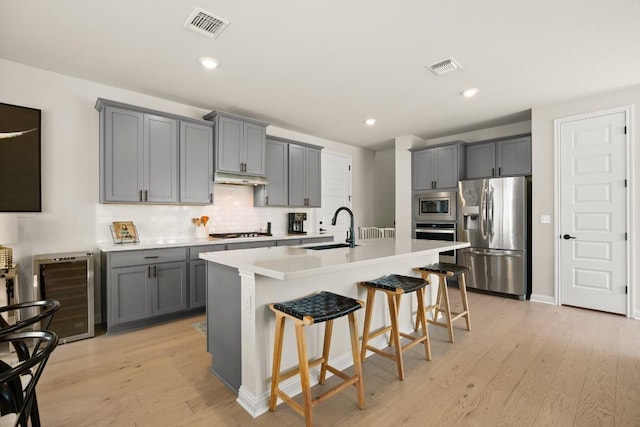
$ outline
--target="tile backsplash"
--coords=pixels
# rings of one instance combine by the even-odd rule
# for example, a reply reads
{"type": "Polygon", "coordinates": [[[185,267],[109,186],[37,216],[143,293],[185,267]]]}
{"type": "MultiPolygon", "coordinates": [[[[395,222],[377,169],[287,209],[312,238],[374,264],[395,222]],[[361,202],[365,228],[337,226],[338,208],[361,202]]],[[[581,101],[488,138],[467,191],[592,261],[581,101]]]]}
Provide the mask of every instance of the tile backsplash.
{"type": "Polygon", "coordinates": [[[141,240],[181,239],[195,236],[195,227],[191,219],[205,215],[210,217],[208,225],[210,233],[253,231],[266,231],[268,221],[272,223],[272,234],[283,234],[287,232],[287,212],[306,212],[308,219],[305,224],[305,230],[311,233],[316,232],[315,209],[307,208],[266,208],[253,206],[253,187],[245,186],[214,184],[214,204],[203,206],[100,204],[96,206],[97,220],[96,234],[99,242],[107,242],[112,241],[109,226],[113,221],[133,221],[137,228],[141,240]]]}

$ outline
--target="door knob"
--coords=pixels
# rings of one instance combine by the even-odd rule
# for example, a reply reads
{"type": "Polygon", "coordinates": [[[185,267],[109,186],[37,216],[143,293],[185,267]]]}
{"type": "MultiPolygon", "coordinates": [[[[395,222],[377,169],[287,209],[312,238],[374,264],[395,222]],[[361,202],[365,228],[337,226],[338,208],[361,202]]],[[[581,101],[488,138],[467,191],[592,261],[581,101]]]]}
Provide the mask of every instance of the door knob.
{"type": "Polygon", "coordinates": [[[565,234],[561,237],[566,240],[572,239],[576,239],[577,238],[568,234],[565,234]]]}

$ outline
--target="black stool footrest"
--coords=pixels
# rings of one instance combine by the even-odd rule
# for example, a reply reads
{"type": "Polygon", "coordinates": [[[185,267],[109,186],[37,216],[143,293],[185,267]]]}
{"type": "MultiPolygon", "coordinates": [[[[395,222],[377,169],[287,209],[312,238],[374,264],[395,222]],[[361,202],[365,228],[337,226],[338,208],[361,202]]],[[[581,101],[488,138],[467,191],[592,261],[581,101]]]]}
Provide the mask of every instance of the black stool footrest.
{"type": "Polygon", "coordinates": [[[449,263],[435,263],[419,268],[419,270],[433,273],[438,273],[442,274],[451,273],[454,275],[456,275],[470,271],[470,267],[462,265],[449,263]]]}
{"type": "Polygon", "coordinates": [[[352,298],[326,291],[322,291],[317,293],[296,299],[284,302],[274,303],[273,308],[280,311],[302,320],[306,317],[312,318],[314,323],[318,323],[338,318],[362,308],[360,302],[352,298]]]}
{"type": "Polygon", "coordinates": [[[409,293],[421,288],[429,284],[424,279],[408,276],[404,276],[395,274],[391,274],[376,279],[362,282],[364,286],[391,291],[401,290],[405,293],[409,293]]]}

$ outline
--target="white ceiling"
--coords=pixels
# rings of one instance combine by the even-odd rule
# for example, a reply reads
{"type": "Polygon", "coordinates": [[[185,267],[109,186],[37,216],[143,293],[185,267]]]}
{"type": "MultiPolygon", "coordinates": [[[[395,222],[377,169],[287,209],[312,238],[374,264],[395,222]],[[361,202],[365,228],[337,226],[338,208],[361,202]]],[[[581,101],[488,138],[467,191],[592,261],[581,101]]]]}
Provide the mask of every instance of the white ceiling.
{"type": "Polygon", "coordinates": [[[410,134],[430,138],[530,119],[531,107],[640,83],[640,0],[197,0],[1,0],[0,5],[0,58],[213,110],[221,110],[248,116],[285,128],[372,149],[388,146],[393,137],[410,134]],[[186,30],[183,25],[196,6],[229,20],[230,24],[215,41],[186,30]],[[465,68],[439,78],[424,67],[452,55],[465,68]],[[222,63],[216,71],[206,71],[197,63],[200,56],[213,56],[222,63]],[[478,87],[481,91],[475,99],[465,99],[458,94],[468,87],[478,87]],[[362,123],[368,117],[376,117],[379,123],[369,128],[362,123]]]}

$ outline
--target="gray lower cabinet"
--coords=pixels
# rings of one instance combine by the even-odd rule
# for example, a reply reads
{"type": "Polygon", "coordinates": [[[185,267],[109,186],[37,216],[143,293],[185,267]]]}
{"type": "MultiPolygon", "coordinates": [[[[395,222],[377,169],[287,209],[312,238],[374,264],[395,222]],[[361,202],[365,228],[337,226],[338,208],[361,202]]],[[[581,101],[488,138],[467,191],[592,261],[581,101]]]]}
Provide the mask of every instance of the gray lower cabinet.
{"type": "Polygon", "coordinates": [[[213,182],[213,127],[181,120],[180,125],[180,202],[186,204],[208,204],[213,202],[213,194],[212,190],[213,182]]]}
{"type": "Polygon", "coordinates": [[[289,170],[289,206],[321,207],[321,153],[320,149],[301,145],[289,144],[289,156],[288,160],[289,170]]]}
{"type": "Polygon", "coordinates": [[[466,174],[468,179],[491,177],[509,176],[530,175],[532,171],[531,162],[531,135],[522,135],[524,136],[511,137],[499,140],[469,144],[467,147],[466,174]]]}
{"type": "Polygon", "coordinates": [[[412,152],[412,186],[413,190],[423,190],[453,188],[457,187],[459,179],[464,178],[464,168],[465,150],[463,144],[456,142],[440,146],[416,150],[412,152]]]}
{"type": "Polygon", "coordinates": [[[288,167],[288,143],[283,141],[271,138],[267,138],[266,143],[265,172],[269,184],[254,187],[254,206],[288,206],[288,192],[289,182],[288,178],[289,174],[288,167]]]}
{"type": "Polygon", "coordinates": [[[103,276],[106,281],[106,306],[104,312],[107,318],[107,333],[116,332],[154,323],[188,311],[188,290],[186,252],[185,248],[160,249],[103,253],[103,276]]]}
{"type": "Polygon", "coordinates": [[[189,248],[190,257],[189,266],[190,270],[189,281],[189,308],[204,307],[206,303],[206,269],[207,261],[203,260],[199,258],[200,253],[207,252],[222,251],[226,249],[225,244],[219,244],[215,245],[203,245],[189,248]]]}

